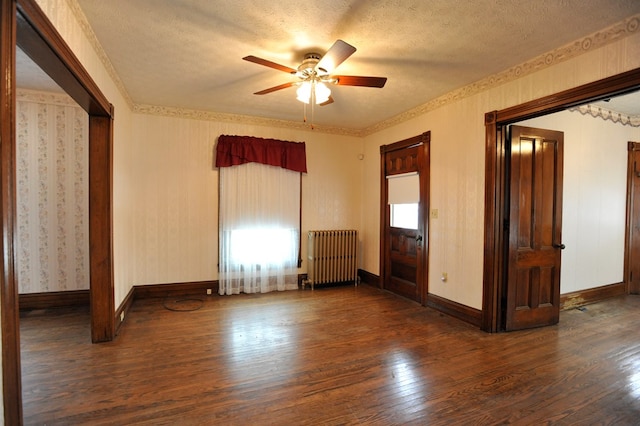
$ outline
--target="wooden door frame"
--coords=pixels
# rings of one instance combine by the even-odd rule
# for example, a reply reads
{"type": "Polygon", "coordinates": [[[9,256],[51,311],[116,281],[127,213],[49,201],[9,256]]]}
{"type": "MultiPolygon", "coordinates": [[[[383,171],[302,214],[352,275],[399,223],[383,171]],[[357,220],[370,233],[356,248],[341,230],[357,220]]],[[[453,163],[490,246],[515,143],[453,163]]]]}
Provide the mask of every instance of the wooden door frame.
{"type": "MultiPolygon", "coordinates": [[[[503,258],[505,233],[503,226],[508,207],[505,203],[506,186],[504,182],[506,158],[505,134],[506,126],[516,122],[561,111],[571,107],[631,92],[640,88],[640,67],[626,72],[508,108],[502,110],[485,113],[485,191],[483,287],[483,296],[481,322],[481,329],[488,332],[499,332],[501,325],[501,296],[504,289],[504,273],[507,266],[503,258]]],[[[625,280],[628,266],[625,262],[625,280]]]]}
{"type": "Polygon", "coordinates": [[[403,149],[421,144],[424,144],[423,158],[419,159],[421,163],[421,168],[425,168],[429,172],[425,173],[419,173],[420,187],[420,197],[423,209],[421,221],[423,233],[422,258],[422,277],[424,282],[420,284],[420,301],[421,305],[426,305],[428,300],[428,263],[429,241],[429,211],[430,207],[429,200],[430,171],[430,131],[427,131],[422,134],[387,145],[380,146],[381,159],[380,178],[380,248],[379,287],[384,289],[384,284],[386,269],[385,258],[389,243],[386,231],[386,224],[389,220],[389,212],[387,194],[387,181],[385,173],[385,154],[389,152],[403,149]]]}
{"type": "Polygon", "coordinates": [[[89,231],[91,336],[93,343],[112,340],[115,334],[114,284],[113,273],[112,206],[113,108],[91,77],[34,0],[0,0],[0,80],[2,84],[0,91],[0,178],[1,182],[0,217],[2,228],[2,252],[0,293],[2,340],[2,363],[4,420],[6,424],[22,424],[21,374],[20,357],[18,291],[16,269],[17,260],[16,189],[15,175],[16,161],[15,113],[16,109],[16,47],[17,45],[89,114],[89,231]]]}
{"type": "Polygon", "coordinates": [[[640,294],[640,288],[636,285],[632,285],[631,272],[631,249],[633,226],[637,221],[633,218],[634,190],[635,185],[634,173],[636,173],[633,158],[633,153],[640,151],[640,142],[628,141],[627,167],[627,197],[625,243],[624,270],[624,277],[627,293],[632,294],[640,294]]]}

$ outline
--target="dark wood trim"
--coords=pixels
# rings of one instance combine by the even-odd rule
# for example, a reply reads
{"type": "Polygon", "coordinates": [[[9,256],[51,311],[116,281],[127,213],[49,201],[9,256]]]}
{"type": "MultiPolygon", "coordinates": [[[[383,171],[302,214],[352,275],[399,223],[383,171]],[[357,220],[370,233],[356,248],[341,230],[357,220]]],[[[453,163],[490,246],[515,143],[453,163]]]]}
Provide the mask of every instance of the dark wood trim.
{"type": "Polygon", "coordinates": [[[378,288],[384,288],[386,271],[385,258],[387,250],[386,225],[390,216],[390,207],[388,206],[387,187],[387,182],[385,170],[386,168],[386,161],[385,155],[387,147],[384,145],[380,147],[380,205],[379,228],[379,271],[378,288]]]}
{"type": "Polygon", "coordinates": [[[640,84],[640,67],[617,75],[602,79],[554,94],[540,98],[498,111],[496,119],[498,125],[502,125],[546,115],[564,110],[568,108],[589,102],[593,102],[634,91],[640,84]]]}
{"type": "Polygon", "coordinates": [[[470,307],[433,294],[429,294],[428,297],[426,306],[430,307],[443,313],[478,327],[481,325],[482,311],[470,307]]]}
{"type": "Polygon", "coordinates": [[[89,290],[76,290],[72,291],[47,292],[22,294],[19,295],[19,308],[21,311],[28,310],[66,307],[77,306],[89,306],[90,302],[90,294],[89,290]]]}
{"type": "Polygon", "coordinates": [[[15,181],[15,72],[15,52],[17,44],[59,85],[66,90],[90,115],[89,143],[90,193],[90,254],[92,337],[93,342],[111,340],[114,336],[113,261],[112,244],[111,209],[112,201],[110,189],[113,128],[112,124],[113,108],[63,39],[34,0],[1,0],[0,19],[0,80],[2,84],[0,91],[0,179],[2,183],[0,204],[2,225],[2,246],[3,252],[1,300],[3,381],[4,420],[6,424],[22,424],[21,376],[19,336],[19,304],[15,271],[15,181]],[[93,284],[99,283],[95,290],[93,284]],[[98,193],[92,193],[98,187],[98,193]]]}
{"type": "Polygon", "coordinates": [[[416,146],[422,143],[429,142],[430,140],[430,131],[427,131],[420,134],[397,142],[386,145],[380,145],[380,153],[383,154],[411,147],[416,146]]]}
{"type": "Polygon", "coordinates": [[[134,286],[134,299],[163,298],[169,296],[200,295],[207,296],[207,289],[211,289],[212,295],[218,295],[219,283],[216,279],[215,281],[207,281],[180,283],[155,284],[149,285],[138,285],[134,286]]]}
{"type": "Polygon", "coordinates": [[[97,85],[34,0],[17,0],[17,43],[33,60],[89,114],[89,237],[90,253],[92,337],[93,342],[111,341],[115,335],[114,304],[112,201],[113,115],[113,107],[99,89],[97,85]]]}
{"type": "Polygon", "coordinates": [[[2,376],[4,423],[8,425],[21,425],[23,420],[21,392],[21,376],[18,297],[15,266],[16,261],[15,244],[16,239],[15,218],[16,207],[15,202],[16,187],[15,178],[16,145],[15,134],[16,91],[15,80],[16,73],[15,54],[16,30],[16,13],[15,2],[11,0],[1,0],[0,7],[0,154],[0,180],[2,184],[0,190],[0,218],[2,229],[2,236],[0,240],[3,255],[0,264],[0,272],[1,286],[0,290],[2,338],[2,376]]]}
{"type": "Polygon", "coordinates": [[[422,245],[422,271],[417,275],[422,277],[424,282],[421,286],[421,292],[420,296],[422,305],[426,305],[428,300],[429,288],[429,258],[430,238],[429,240],[430,230],[429,222],[430,214],[430,152],[431,132],[428,131],[422,134],[423,154],[419,161],[421,161],[419,179],[420,177],[420,185],[421,195],[420,193],[421,208],[419,212],[419,219],[422,225],[422,232],[423,236],[422,245]]]}
{"type": "Polygon", "coordinates": [[[561,310],[566,310],[571,309],[585,305],[595,303],[610,298],[627,294],[626,283],[622,282],[579,291],[563,294],[560,297],[560,306],[561,310]]]}
{"type": "Polygon", "coordinates": [[[111,117],[95,116],[89,116],[89,223],[91,311],[92,325],[92,343],[111,341],[115,335],[115,323],[113,317],[115,310],[113,264],[112,184],[113,156],[113,121],[111,117]]]}
{"type": "Polygon", "coordinates": [[[358,275],[360,278],[362,283],[378,288],[381,288],[380,280],[379,276],[370,272],[360,269],[358,269],[358,275]]]}
{"type": "Polygon", "coordinates": [[[501,257],[495,254],[501,253],[499,243],[502,231],[501,216],[497,211],[498,198],[502,193],[498,184],[502,182],[501,170],[502,162],[498,161],[496,154],[498,150],[497,143],[496,120],[496,112],[485,113],[485,134],[486,142],[485,149],[486,153],[485,168],[485,199],[484,204],[485,208],[484,221],[484,254],[483,303],[481,329],[488,332],[496,332],[499,328],[500,308],[498,291],[499,287],[499,268],[497,263],[501,257]]]}
{"type": "Polygon", "coordinates": [[[17,6],[17,44],[45,72],[90,115],[105,116],[110,116],[112,112],[110,104],[84,67],[34,0],[16,0],[17,6]]]}
{"type": "Polygon", "coordinates": [[[114,319],[116,336],[120,332],[121,328],[124,323],[125,319],[128,315],[133,304],[135,299],[135,290],[133,286],[116,311],[114,319]]]}
{"type": "Polygon", "coordinates": [[[483,310],[481,328],[489,332],[501,331],[501,297],[504,285],[501,278],[507,265],[503,260],[502,225],[506,209],[505,200],[504,174],[506,150],[503,139],[506,126],[512,123],[564,110],[570,107],[634,91],[640,88],[640,68],[629,71],[528,102],[498,111],[489,112],[485,116],[485,225],[483,275],[483,310]]]}
{"type": "Polygon", "coordinates": [[[627,168],[627,184],[626,215],[625,244],[624,267],[624,272],[623,277],[627,284],[627,292],[630,294],[640,294],[640,286],[636,283],[639,281],[632,279],[632,258],[633,252],[632,248],[634,229],[640,222],[640,218],[634,216],[634,205],[635,201],[634,197],[635,189],[635,185],[634,172],[636,172],[636,165],[634,159],[634,152],[640,151],[640,142],[628,141],[627,168]]]}

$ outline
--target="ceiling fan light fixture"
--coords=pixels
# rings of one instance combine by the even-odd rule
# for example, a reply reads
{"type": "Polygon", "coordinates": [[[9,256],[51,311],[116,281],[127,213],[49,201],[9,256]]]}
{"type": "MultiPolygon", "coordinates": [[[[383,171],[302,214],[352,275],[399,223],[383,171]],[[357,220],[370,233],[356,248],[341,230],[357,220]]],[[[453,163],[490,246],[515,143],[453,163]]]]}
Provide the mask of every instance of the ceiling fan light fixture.
{"type": "Polygon", "coordinates": [[[311,95],[311,83],[309,82],[302,82],[296,91],[297,97],[295,98],[301,102],[308,104],[310,103],[311,95]]]}
{"type": "Polygon", "coordinates": [[[296,91],[296,99],[306,104],[313,102],[316,104],[320,104],[328,101],[332,91],[322,82],[312,81],[303,81],[296,91]]]}
{"type": "Polygon", "coordinates": [[[315,102],[316,104],[320,104],[328,101],[331,94],[331,90],[323,83],[321,82],[317,82],[314,84],[315,88],[315,102]]]}

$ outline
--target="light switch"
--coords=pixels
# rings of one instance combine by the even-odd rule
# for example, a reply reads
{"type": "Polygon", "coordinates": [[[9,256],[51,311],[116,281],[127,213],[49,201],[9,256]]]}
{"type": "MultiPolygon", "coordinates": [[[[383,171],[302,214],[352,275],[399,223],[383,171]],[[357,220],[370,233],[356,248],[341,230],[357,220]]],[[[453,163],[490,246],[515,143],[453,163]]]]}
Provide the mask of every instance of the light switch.
{"type": "Polygon", "coordinates": [[[434,219],[438,219],[438,209],[432,209],[431,212],[431,218],[434,219]]]}

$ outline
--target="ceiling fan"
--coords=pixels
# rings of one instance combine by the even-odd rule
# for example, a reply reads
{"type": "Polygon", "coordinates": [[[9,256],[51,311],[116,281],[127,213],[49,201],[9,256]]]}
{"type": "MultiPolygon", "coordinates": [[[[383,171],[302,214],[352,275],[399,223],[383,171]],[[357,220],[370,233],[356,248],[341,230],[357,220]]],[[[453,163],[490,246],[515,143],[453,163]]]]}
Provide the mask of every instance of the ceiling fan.
{"type": "Polygon", "coordinates": [[[341,40],[337,40],[323,56],[317,53],[309,53],[305,55],[303,61],[296,69],[275,63],[271,61],[253,56],[245,56],[244,60],[285,72],[295,76],[299,79],[253,93],[262,95],[297,85],[297,98],[300,102],[322,105],[326,105],[333,102],[328,84],[382,88],[387,81],[387,77],[350,76],[332,74],[335,69],[356,51],[356,48],[341,40]]]}

